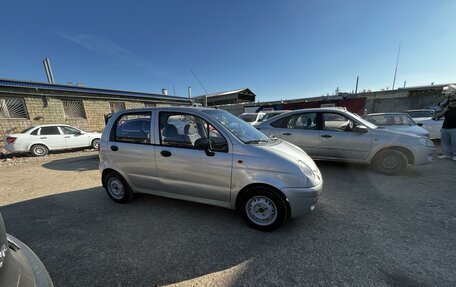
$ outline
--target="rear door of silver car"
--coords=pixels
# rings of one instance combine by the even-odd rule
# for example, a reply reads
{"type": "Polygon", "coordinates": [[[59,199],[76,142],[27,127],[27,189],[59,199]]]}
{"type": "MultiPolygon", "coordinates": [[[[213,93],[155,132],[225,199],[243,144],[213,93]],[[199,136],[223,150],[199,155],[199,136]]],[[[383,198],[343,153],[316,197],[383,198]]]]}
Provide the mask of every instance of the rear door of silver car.
{"type": "Polygon", "coordinates": [[[128,179],[134,190],[140,190],[146,193],[148,189],[159,190],[159,183],[155,159],[155,151],[156,147],[153,144],[153,140],[154,133],[150,131],[153,124],[153,112],[129,112],[120,116],[113,125],[110,135],[108,150],[107,149],[108,156],[107,157],[118,170],[121,170],[128,179]]]}

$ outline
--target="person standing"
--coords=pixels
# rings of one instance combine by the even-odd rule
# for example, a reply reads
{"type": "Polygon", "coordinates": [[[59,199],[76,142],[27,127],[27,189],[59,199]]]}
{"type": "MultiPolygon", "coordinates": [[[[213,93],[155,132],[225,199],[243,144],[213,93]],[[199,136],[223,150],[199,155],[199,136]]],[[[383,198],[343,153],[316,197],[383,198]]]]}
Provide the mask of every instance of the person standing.
{"type": "Polygon", "coordinates": [[[449,96],[448,103],[443,110],[435,115],[432,119],[438,119],[444,116],[445,118],[441,130],[441,144],[443,152],[443,155],[439,156],[439,158],[450,158],[456,162],[456,94],[454,93],[449,96]]]}

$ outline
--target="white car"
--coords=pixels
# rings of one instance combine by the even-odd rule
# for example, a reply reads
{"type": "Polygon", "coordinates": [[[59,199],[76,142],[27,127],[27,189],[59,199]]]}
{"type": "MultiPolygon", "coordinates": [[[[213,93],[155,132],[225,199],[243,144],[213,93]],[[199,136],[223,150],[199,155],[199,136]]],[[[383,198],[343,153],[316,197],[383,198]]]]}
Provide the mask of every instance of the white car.
{"type": "Polygon", "coordinates": [[[101,133],[93,132],[85,132],[68,125],[54,125],[42,125],[29,127],[20,133],[12,134],[6,134],[4,138],[5,148],[11,152],[22,152],[27,153],[29,152],[35,156],[45,156],[51,150],[71,149],[72,148],[91,147],[95,149],[98,149],[101,133]]]}
{"type": "Polygon", "coordinates": [[[262,120],[262,118],[267,114],[263,112],[258,112],[260,113],[244,113],[239,116],[241,119],[253,126],[254,125],[259,124],[262,120]]]}
{"type": "Polygon", "coordinates": [[[438,120],[434,120],[432,119],[435,113],[434,110],[428,109],[422,109],[418,110],[411,110],[403,111],[406,113],[410,115],[414,121],[418,124],[422,124],[422,127],[429,131],[430,137],[432,139],[440,139],[441,135],[440,136],[440,131],[442,127],[444,119],[445,118],[442,118],[438,120]]]}
{"type": "Polygon", "coordinates": [[[418,135],[426,137],[430,137],[430,132],[421,126],[424,125],[415,122],[408,114],[404,113],[376,113],[372,114],[365,115],[365,119],[381,128],[385,128],[399,131],[418,135]]]}

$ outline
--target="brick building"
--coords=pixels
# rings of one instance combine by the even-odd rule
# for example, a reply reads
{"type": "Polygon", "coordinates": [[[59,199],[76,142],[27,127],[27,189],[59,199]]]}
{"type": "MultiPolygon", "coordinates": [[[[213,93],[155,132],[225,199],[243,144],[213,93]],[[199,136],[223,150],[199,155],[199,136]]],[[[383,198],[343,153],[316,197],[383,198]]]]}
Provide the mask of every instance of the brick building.
{"type": "Polygon", "coordinates": [[[122,109],[140,108],[153,106],[192,105],[188,98],[156,94],[94,88],[79,86],[54,84],[24,81],[0,79],[0,141],[5,133],[21,130],[31,125],[48,124],[68,124],[86,131],[100,131],[105,127],[104,116],[122,109]]]}

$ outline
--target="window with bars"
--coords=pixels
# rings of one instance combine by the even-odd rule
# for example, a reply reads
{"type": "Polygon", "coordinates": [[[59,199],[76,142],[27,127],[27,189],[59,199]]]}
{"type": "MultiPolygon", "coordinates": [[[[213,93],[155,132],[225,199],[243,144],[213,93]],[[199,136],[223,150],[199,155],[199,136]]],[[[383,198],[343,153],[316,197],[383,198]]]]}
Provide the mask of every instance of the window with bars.
{"type": "Polygon", "coordinates": [[[28,118],[28,116],[24,100],[21,98],[11,98],[7,97],[9,98],[0,98],[0,118],[28,118]]]}
{"type": "Polygon", "coordinates": [[[65,116],[67,118],[86,118],[86,115],[83,103],[82,101],[74,100],[62,100],[65,116]]]}
{"type": "Polygon", "coordinates": [[[123,110],[125,110],[126,109],[125,104],[125,102],[109,102],[112,114],[113,113],[117,112],[123,110]]]}

